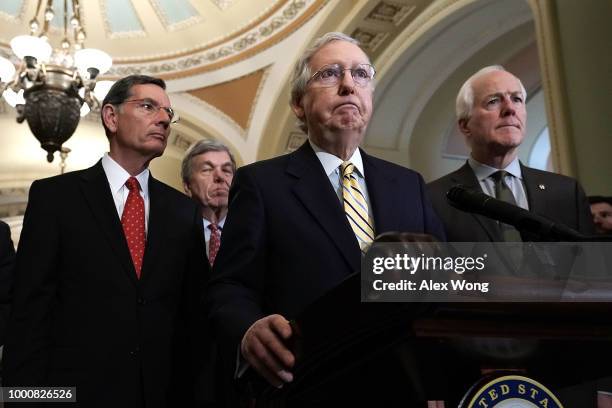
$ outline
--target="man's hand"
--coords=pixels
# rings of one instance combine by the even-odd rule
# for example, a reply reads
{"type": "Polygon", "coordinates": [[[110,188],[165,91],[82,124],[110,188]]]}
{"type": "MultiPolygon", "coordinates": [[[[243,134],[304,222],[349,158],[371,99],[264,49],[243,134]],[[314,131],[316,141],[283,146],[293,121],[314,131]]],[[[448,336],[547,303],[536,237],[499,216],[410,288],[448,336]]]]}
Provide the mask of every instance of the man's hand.
{"type": "Polygon", "coordinates": [[[246,332],[241,342],[241,352],[243,357],[247,360],[250,365],[272,385],[280,389],[284,383],[293,381],[293,376],[290,371],[295,363],[295,358],[289,349],[285,346],[284,342],[292,336],[292,330],[290,324],[283,316],[276,314],[267,316],[255,322],[246,332]]]}

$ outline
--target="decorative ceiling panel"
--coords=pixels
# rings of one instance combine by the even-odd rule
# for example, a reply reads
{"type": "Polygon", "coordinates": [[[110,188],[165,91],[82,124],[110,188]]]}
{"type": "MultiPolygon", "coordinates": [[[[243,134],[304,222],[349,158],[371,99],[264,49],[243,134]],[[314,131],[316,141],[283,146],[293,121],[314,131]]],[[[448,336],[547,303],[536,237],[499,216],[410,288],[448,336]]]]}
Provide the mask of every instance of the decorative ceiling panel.
{"type": "Polygon", "coordinates": [[[0,3],[0,16],[10,20],[15,20],[19,18],[23,14],[25,10],[25,2],[21,0],[2,0],[0,3]]]}
{"type": "Polygon", "coordinates": [[[380,1],[375,7],[367,16],[365,20],[376,21],[387,23],[391,23],[397,26],[401,24],[405,18],[415,10],[416,6],[412,5],[412,6],[389,1],[380,1]]]}
{"type": "Polygon", "coordinates": [[[184,0],[149,0],[152,6],[165,28],[170,31],[184,28],[188,26],[203,21],[202,17],[188,1],[184,0]]]}
{"type": "Polygon", "coordinates": [[[265,70],[261,69],[245,76],[226,82],[207,87],[189,91],[190,94],[204,101],[218,109],[234,120],[243,130],[247,129],[249,125],[252,110],[256,105],[256,100],[264,75],[265,70]]]}
{"type": "MultiPolygon", "coordinates": [[[[146,36],[141,22],[137,14],[131,1],[121,0],[101,0],[100,4],[106,32],[108,38],[118,38],[139,37],[146,36]]],[[[93,27],[86,25],[86,29],[93,29],[93,27]]]]}
{"type": "Polygon", "coordinates": [[[281,6],[252,28],[238,36],[232,37],[213,46],[172,58],[149,59],[138,63],[132,63],[118,59],[114,59],[115,64],[106,75],[110,77],[119,77],[131,74],[145,74],[159,76],[168,79],[191,75],[217,69],[253,55],[274,44],[289,34],[319,11],[325,4],[327,0],[293,0],[280,3],[281,6]]]}
{"type": "Polygon", "coordinates": [[[14,16],[20,13],[23,8],[25,1],[21,0],[2,0],[0,3],[0,13],[5,13],[14,16]]]}
{"type": "MultiPolygon", "coordinates": [[[[81,9],[86,17],[84,23],[88,39],[87,46],[103,49],[113,57],[114,64],[160,61],[196,53],[216,46],[220,44],[233,42],[237,37],[248,31],[256,28],[288,3],[300,3],[305,0],[266,0],[233,2],[231,7],[223,11],[210,0],[181,0],[176,6],[183,4],[182,12],[172,10],[169,0],[163,3],[159,0],[81,0],[81,9]]],[[[5,35],[0,31],[0,42],[7,43],[5,35]]]]}
{"type": "MultiPolygon", "coordinates": [[[[80,9],[84,27],[87,34],[86,46],[101,49],[110,54],[113,59],[113,68],[106,75],[109,79],[134,73],[158,75],[167,78],[178,78],[218,69],[251,57],[277,43],[291,34],[321,10],[331,0],[262,0],[254,1],[232,0],[80,0],[80,9]]],[[[6,23],[0,31],[0,55],[13,55],[8,42],[15,36],[27,33],[27,23],[33,16],[39,0],[0,0],[0,20],[6,23]]],[[[63,37],[64,0],[54,0],[55,17],[49,31],[49,42],[56,47],[63,37]]],[[[47,5],[47,0],[41,0],[42,9],[47,5]]]]}

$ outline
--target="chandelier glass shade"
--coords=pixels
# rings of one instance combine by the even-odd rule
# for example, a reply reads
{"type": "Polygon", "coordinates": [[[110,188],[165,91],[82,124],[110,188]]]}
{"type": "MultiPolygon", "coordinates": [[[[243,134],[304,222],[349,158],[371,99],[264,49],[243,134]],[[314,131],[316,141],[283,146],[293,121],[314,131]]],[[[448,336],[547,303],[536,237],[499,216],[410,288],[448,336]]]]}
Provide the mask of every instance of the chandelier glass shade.
{"type": "Polygon", "coordinates": [[[53,162],[54,152],[62,150],[62,144],[72,136],[78,125],[81,116],[98,109],[101,101],[110,87],[109,81],[100,81],[105,83],[101,90],[95,89],[98,76],[108,71],[112,65],[112,58],[103,51],[84,47],[86,35],[80,16],[80,7],[79,0],[61,0],[55,2],[63,6],[63,36],[59,47],[53,48],[49,41],[48,33],[50,25],[55,16],[54,1],[45,0],[46,7],[42,7],[43,0],[38,0],[36,12],[29,24],[30,35],[21,35],[12,39],[10,43],[14,56],[13,61],[0,56],[0,89],[6,102],[17,110],[17,122],[27,121],[30,129],[47,153],[47,161],[53,162]],[[39,13],[43,24],[39,23],[39,13]]]}

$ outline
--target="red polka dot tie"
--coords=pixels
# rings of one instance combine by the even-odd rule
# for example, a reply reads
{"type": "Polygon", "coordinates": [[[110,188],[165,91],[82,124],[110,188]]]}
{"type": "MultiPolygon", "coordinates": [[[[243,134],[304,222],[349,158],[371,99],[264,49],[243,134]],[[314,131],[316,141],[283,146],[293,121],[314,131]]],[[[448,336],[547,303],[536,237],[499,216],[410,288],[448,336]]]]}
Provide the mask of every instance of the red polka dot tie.
{"type": "Polygon", "coordinates": [[[130,177],[125,184],[129,191],[122,215],[121,220],[130,253],[135,269],[137,277],[140,278],[145,248],[145,216],[144,201],[140,193],[140,186],[138,180],[134,177],[130,177]]]}
{"type": "Polygon", "coordinates": [[[220,246],[220,229],[217,224],[211,223],[208,227],[211,231],[210,239],[209,244],[209,262],[212,267],[214,262],[220,246]]]}

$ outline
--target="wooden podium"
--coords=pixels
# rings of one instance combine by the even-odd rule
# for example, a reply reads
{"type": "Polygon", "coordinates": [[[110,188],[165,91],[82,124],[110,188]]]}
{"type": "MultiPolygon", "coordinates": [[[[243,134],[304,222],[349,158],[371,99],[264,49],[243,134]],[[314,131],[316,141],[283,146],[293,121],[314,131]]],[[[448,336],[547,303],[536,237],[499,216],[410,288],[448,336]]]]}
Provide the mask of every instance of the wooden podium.
{"type": "Polygon", "coordinates": [[[293,382],[279,390],[259,383],[257,395],[258,406],[280,407],[345,406],[371,404],[388,407],[428,407],[427,401],[445,401],[444,407],[456,407],[474,383],[491,371],[500,370],[520,373],[543,383],[552,391],[581,401],[580,405],[565,404],[565,408],[595,406],[595,392],[587,389],[582,396],[579,386],[604,377],[612,377],[612,303],[601,302],[562,303],[364,303],[360,301],[360,275],[355,274],[318,300],[292,323],[296,334],[291,345],[297,357],[293,382]]]}
{"type": "Polygon", "coordinates": [[[545,385],[557,395],[565,407],[595,407],[596,389],[581,385],[590,384],[599,379],[612,376],[612,346],[612,317],[610,304],[601,302],[587,303],[569,303],[463,303],[439,305],[430,315],[421,317],[413,322],[414,333],[429,354],[442,356],[431,363],[450,373],[443,382],[449,387],[440,387],[435,374],[428,373],[431,377],[422,380],[429,387],[426,391],[427,399],[448,401],[446,406],[457,407],[462,395],[468,400],[466,382],[473,384],[486,375],[497,371],[518,373],[537,380],[545,385]],[[466,366],[478,368],[479,373],[464,381],[453,380],[464,369],[443,357],[448,354],[457,356],[466,366]]]}

